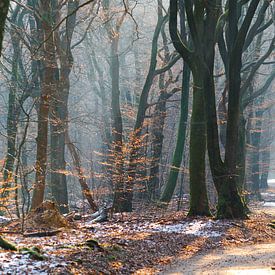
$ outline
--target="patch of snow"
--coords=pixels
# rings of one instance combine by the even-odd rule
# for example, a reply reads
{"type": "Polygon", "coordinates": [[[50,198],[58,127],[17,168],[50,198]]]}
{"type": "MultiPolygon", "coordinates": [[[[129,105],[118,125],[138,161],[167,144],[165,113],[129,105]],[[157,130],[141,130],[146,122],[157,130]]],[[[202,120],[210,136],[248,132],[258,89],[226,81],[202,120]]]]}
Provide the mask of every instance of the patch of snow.
{"type": "Polygon", "coordinates": [[[275,202],[266,202],[262,205],[265,207],[275,207],[275,202]]]}
{"type": "Polygon", "coordinates": [[[261,193],[262,196],[266,196],[275,197],[275,193],[268,192],[270,193],[266,192],[261,193]]]}
{"type": "Polygon", "coordinates": [[[203,221],[197,220],[199,221],[188,222],[176,224],[169,225],[153,223],[147,224],[145,224],[139,228],[139,231],[156,232],[176,233],[183,234],[199,236],[204,237],[218,237],[222,235],[219,231],[213,229],[213,226],[217,223],[213,221],[203,221]]]}
{"type": "Polygon", "coordinates": [[[275,179],[268,179],[267,182],[269,184],[274,184],[275,183],[275,179]]]}
{"type": "Polygon", "coordinates": [[[222,227],[225,225],[220,221],[211,221],[194,220],[175,224],[164,224],[149,222],[148,221],[139,223],[129,223],[125,222],[122,224],[116,223],[118,224],[100,224],[87,222],[83,227],[86,227],[92,224],[94,236],[98,238],[113,234],[114,231],[116,235],[122,234],[126,231],[139,232],[155,232],[174,233],[192,235],[204,237],[218,237],[222,235],[222,227]]]}
{"type": "Polygon", "coordinates": [[[0,254],[0,273],[3,274],[18,274],[45,275],[49,274],[49,268],[53,268],[61,266],[66,266],[66,262],[60,262],[60,258],[54,257],[48,258],[48,260],[42,261],[38,261],[31,259],[29,255],[25,254],[9,252],[3,252],[1,253],[0,254]]]}
{"type": "Polygon", "coordinates": [[[11,219],[3,216],[0,216],[0,224],[3,223],[9,222],[11,219]]]}

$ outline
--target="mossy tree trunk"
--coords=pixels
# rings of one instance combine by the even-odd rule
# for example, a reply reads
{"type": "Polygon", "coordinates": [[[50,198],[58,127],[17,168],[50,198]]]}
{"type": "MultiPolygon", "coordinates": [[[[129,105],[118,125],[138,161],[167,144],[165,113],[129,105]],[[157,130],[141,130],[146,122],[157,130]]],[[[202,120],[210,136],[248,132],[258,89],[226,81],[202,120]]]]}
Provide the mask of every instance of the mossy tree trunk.
{"type": "Polygon", "coordinates": [[[204,97],[203,71],[199,71],[197,75],[193,72],[193,77],[194,81],[193,86],[193,101],[191,122],[190,145],[190,164],[189,168],[190,172],[190,207],[188,215],[191,216],[209,216],[210,214],[209,206],[208,201],[206,184],[205,167],[206,145],[206,125],[205,120],[204,97]]]}
{"type": "MultiPolygon", "coordinates": [[[[260,0],[252,0],[249,5],[248,9],[240,28],[238,26],[239,22],[238,9],[238,2],[231,0],[229,0],[228,7],[228,56],[229,60],[228,67],[228,118],[226,136],[225,159],[223,164],[222,179],[218,179],[219,173],[214,173],[214,182],[215,182],[219,198],[218,197],[217,216],[219,218],[246,218],[246,208],[238,192],[237,183],[238,183],[237,162],[237,155],[239,136],[239,132],[241,88],[241,78],[242,58],[243,48],[246,41],[246,36],[250,27],[253,17],[257,9],[260,0]]],[[[216,171],[213,166],[212,173],[216,171]]]]}
{"type": "MultiPolygon", "coordinates": [[[[193,74],[193,102],[191,123],[190,150],[190,206],[189,215],[193,216],[198,215],[210,215],[206,190],[205,173],[206,134],[206,128],[204,104],[204,74],[202,40],[204,33],[203,24],[204,26],[204,20],[203,16],[204,12],[204,3],[195,3],[196,15],[195,17],[193,13],[193,3],[190,1],[184,1],[184,9],[181,8],[181,12],[186,12],[187,19],[193,44],[193,50],[189,49],[186,39],[185,39],[178,34],[177,27],[177,19],[178,5],[177,1],[170,0],[170,14],[169,27],[170,33],[174,46],[188,65],[193,74]]],[[[172,192],[170,190],[170,197],[172,192]]]]}
{"type": "MultiPolygon", "coordinates": [[[[181,54],[185,60],[189,64],[195,78],[195,73],[198,68],[202,69],[203,84],[207,125],[207,143],[210,165],[213,178],[219,196],[217,208],[219,218],[245,218],[245,208],[237,188],[238,177],[237,172],[237,156],[239,133],[241,82],[242,55],[244,44],[254,15],[260,0],[252,0],[249,5],[248,9],[240,28],[238,28],[239,20],[239,10],[242,4],[232,0],[229,0],[227,8],[228,30],[226,37],[228,42],[227,46],[228,52],[225,59],[229,59],[225,63],[226,68],[228,85],[228,117],[226,133],[225,156],[225,160],[222,162],[219,144],[219,139],[216,108],[215,89],[213,74],[215,55],[215,45],[220,31],[223,32],[224,18],[225,14],[220,18],[221,10],[209,7],[205,2],[199,2],[185,1],[187,18],[194,50],[190,50],[177,35],[177,1],[170,0],[170,22],[174,23],[174,28],[170,31],[172,39],[176,48],[181,54]]],[[[216,6],[221,7],[221,1],[215,1],[216,6]]]]}

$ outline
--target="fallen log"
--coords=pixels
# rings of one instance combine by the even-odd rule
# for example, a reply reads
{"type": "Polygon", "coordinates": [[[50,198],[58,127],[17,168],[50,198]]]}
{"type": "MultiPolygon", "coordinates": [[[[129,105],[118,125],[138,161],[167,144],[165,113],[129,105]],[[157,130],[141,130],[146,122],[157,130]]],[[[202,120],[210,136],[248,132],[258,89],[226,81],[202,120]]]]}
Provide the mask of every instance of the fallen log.
{"type": "Polygon", "coordinates": [[[60,229],[56,229],[58,230],[44,231],[38,231],[34,232],[26,233],[23,234],[24,237],[43,237],[54,236],[63,231],[60,229]]]}
{"type": "Polygon", "coordinates": [[[42,261],[47,259],[41,252],[39,249],[40,248],[35,247],[29,248],[24,247],[19,250],[22,254],[26,254],[30,255],[31,258],[35,260],[42,261]]]}
{"type": "Polygon", "coordinates": [[[5,250],[10,250],[15,251],[17,250],[16,246],[12,243],[8,241],[0,236],[0,247],[4,249],[5,250]]]}

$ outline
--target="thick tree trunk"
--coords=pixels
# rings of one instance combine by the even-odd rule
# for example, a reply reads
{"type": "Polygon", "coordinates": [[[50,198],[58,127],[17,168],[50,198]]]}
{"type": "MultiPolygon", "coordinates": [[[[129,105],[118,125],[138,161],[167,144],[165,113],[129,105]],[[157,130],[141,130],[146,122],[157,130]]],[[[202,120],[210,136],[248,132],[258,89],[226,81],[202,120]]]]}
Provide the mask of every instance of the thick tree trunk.
{"type": "MultiPolygon", "coordinates": [[[[51,188],[53,197],[62,213],[68,212],[68,196],[66,176],[65,172],[66,168],[65,153],[65,134],[68,123],[68,102],[70,87],[70,81],[69,77],[73,63],[73,58],[71,50],[71,43],[76,23],[76,16],[75,9],[79,6],[79,1],[69,0],[68,3],[67,13],[69,16],[66,22],[66,35],[63,36],[57,31],[55,35],[55,41],[60,60],[60,68],[58,72],[56,69],[56,86],[57,88],[52,100],[51,109],[51,125],[50,129],[51,143],[51,188]]],[[[58,17],[58,10],[54,10],[56,16],[58,17]]],[[[57,2],[55,2],[56,8],[57,9],[57,2]]]]}
{"type": "Polygon", "coordinates": [[[224,219],[245,218],[246,216],[244,204],[238,192],[236,178],[229,175],[225,177],[224,177],[220,186],[221,187],[217,189],[218,195],[217,215],[215,216],[219,219],[224,219]]]}
{"type": "Polygon", "coordinates": [[[190,145],[190,163],[189,167],[190,171],[190,209],[188,215],[191,216],[206,216],[210,215],[207,193],[205,174],[205,165],[206,143],[206,126],[204,104],[204,96],[203,77],[203,73],[201,72],[197,75],[193,74],[194,79],[193,98],[193,102],[191,122],[190,145]]]}
{"type": "Polygon", "coordinates": [[[65,153],[65,135],[68,122],[68,103],[70,84],[69,76],[71,71],[72,64],[70,61],[72,58],[70,49],[61,49],[61,62],[60,76],[57,70],[55,74],[59,76],[56,80],[56,91],[53,96],[51,101],[50,124],[50,166],[51,170],[50,179],[50,185],[53,198],[58,206],[61,213],[66,213],[69,211],[68,202],[68,196],[66,176],[65,172],[66,168],[65,153]]]}
{"type": "Polygon", "coordinates": [[[237,172],[237,154],[239,139],[240,104],[240,90],[241,80],[240,76],[241,64],[241,55],[235,54],[234,50],[231,55],[229,66],[229,86],[228,109],[228,117],[226,137],[226,146],[224,166],[225,170],[224,178],[222,184],[217,185],[218,196],[217,217],[222,218],[242,218],[246,217],[244,204],[238,192],[237,183],[238,185],[239,176],[237,172]]]}
{"type": "MultiPolygon", "coordinates": [[[[212,112],[209,112],[208,120],[209,122],[209,131],[208,140],[215,136],[215,147],[211,147],[211,140],[208,144],[209,156],[213,178],[218,194],[217,218],[246,218],[246,208],[239,194],[238,186],[239,178],[237,167],[237,153],[239,149],[239,131],[240,109],[239,100],[240,80],[236,75],[234,80],[231,70],[231,77],[229,80],[229,94],[228,117],[226,144],[225,160],[224,164],[222,163],[219,155],[217,129],[217,124],[213,120],[211,124],[211,116],[213,116],[215,106],[214,101],[211,106],[212,112]]],[[[209,106],[209,103],[205,103],[209,106]]]]}
{"type": "Polygon", "coordinates": [[[55,90],[54,67],[56,62],[55,59],[55,49],[53,36],[52,31],[52,25],[51,10],[50,3],[45,0],[41,1],[43,9],[44,15],[42,23],[42,27],[44,35],[45,40],[44,47],[44,59],[45,64],[43,77],[41,86],[42,86],[41,94],[40,99],[40,104],[38,114],[38,133],[36,141],[37,141],[37,152],[35,170],[36,168],[36,175],[31,207],[33,209],[39,206],[43,202],[46,179],[47,157],[48,135],[48,122],[49,110],[50,102],[55,90]]]}
{"type": "Polygon", "coordinates": [[[53,99],[52,104],[51,124],[50,129],[50,138],[51,140],[50,145],[51,174],[50,178],[51,184],[51,189],[52,195],[62,213],[68,213],[68,196],[66,176],[65,172],[66,168],[65,153],[65,125],[67,124],[68,114],[67,106],[68,102],[68,89],[60,89],[60,97],[53,99]]]}

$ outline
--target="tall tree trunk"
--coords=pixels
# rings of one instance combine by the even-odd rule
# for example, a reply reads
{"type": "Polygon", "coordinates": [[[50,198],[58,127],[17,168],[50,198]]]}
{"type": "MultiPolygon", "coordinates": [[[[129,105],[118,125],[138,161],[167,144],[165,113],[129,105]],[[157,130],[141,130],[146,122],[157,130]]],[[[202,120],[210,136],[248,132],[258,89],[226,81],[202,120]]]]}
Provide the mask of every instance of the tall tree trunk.
{"type": "Polygon", "coordinates": [[[43,202],[46,179],[47,157],[48,135],[49,110],[51,99],[54,93],[55,88],[54,67],[56,63],[55,58],[55,48],[52,30],[52,26],[53,22],[50,2],[45,0],[41,0],[41,4],[43,9],[43,16],[42,27],[45,41],[43,46],[44,54],[44,68],[43,77],[41,85],[41,92],[39,108],[38,115],[38,132],[36,142],[37,140],[37,148],[36,163],[35,167],[36,171],[36,175],[31,207],[33,209],[39,206],[43,202]]]}
{"type": "MultiPolygon", "coordinates": [[[[239,82],[240,79],[236,76],[236,82],[233,78],[233,69],[229,70],[230,77],[229,82],[229,93],[228,116],[228,122],[227,126],[225,162],[222,163],[219,145],[219,141],[217,120],[213,74],[206,74],[205,79],[205,93],[207,121],[207,143],[211,170],[214,182],[218,194],[217,217],[220,218],[241,218],[245,217],[245,208],[239,193],[237,184],[239,180],[237,170],[237,153],[239,141],[239,137],[238,133],[239,129],[240,110],[238,88],[240,89],[239,82]],[[231,93],[235,88],[236,94],[231,93]]],[[[213,72],[213,63],[209,65],[209,72],[213,72]]]]}
{"type": "MultiPolygon", "coordinates": [[[[69,77],[73,64],[73,58],[71,50],[71,43],[76,23],[76,16],[75,9],[79,6],[79,1],[69,0],[68,3],[67,13],[69,16],[66,22],[66,36],[61,36],[58,29],[55,35],[55,41],[60,59],[60,69],[56,71],[57,78],[56,86],[57,88],[52,100],[51,107],[51,122],[50,133],[51,141],[50,145],[51,149],[50,155],[51,163],[51,188],[53,197],[62,213],[67,213],[69,209],[68,206],[68,196],[66,176],[65,172],[66,168],[65,153],[65,134],[68,121],[68,102],[70,86],[70,81],[69,77]]],[[[55,2],[55,16],[59,17],[59,12],[57,9],[57,2],[55,2]]]]}
{"type": "Polygon", "coordinates": [[[169,203],[173,195],[176,185],[178,177],[180,167],[182,160],[184,149],[186,138],[186,134],[188,115],[189,92],[190,80],[190,70],[187,64],[185,64],[183,70],[182,87],[181,102],[180,117],[178,129],[177,140],[170,171],[168,181],[163,192],[161,196],[161,202],[169,203]]]}
{"type": "MultiPolygon", "coordinates": [[[[214,83],[213,79],[214,49],[214,41],[216,26],[211,23],[211,17],[207,27],[208,33],[208,39],[205,41],[208,48],[206,57],[207,69],[208,74],[205,75],[205,93],[207,121],[208,147],[209,157],[212,175],[218,194],[217,218],[246,218],[246,209],[238,191],[237,155],[239,136],[241,81],[242,53],[246,35],[260,0],[252,0],[249,6],[247,13],[239,30],[238,29],[238,3],[233,0],[229,0],[228,5],[228,42],[229,59],[228,72],[228,116],[226,136],[225,155],[224,163],[221,159],[219,144],[217,120],[214,83]],[[212,25],[212,31],[209,30],[212,25]]],[[[214,12],[212,16],[214,19],[216,15],[214,12]]]]}
{"type": "MultiPolygon", "coordinates": [[[[59,87],[59,94],[58,98],[54,97],[51,105],[52,110],[51,115],[50,138],[51,139],[50,146],[51,175],[50,177],[51,183],[51,189],[52,195],[59,208],[62,213],[67,213],[69,209],[68,208],[68,195],[66,178],[65,169],[66,171],[65,152],[65,128],[67,123],[68,115],[67,105],[68,103],[69,88],[64,88],[63,85],[66,84],[62,82],[62,87],[59,87]]],[[[69,78],[64,81],[69,81],[69,78]]]]}
{"type": "MultiPolygon", "coordinates": [[[[14,88],[12,88],[9,94],[9,104],[7,122],[7,152],[6,156],[5,161],[3,176],[4,181],[3,188],[10,188],[9,179],[12,177],[14,168],[14,164],[16,156],[16,142],[17,132],[18,120],[20,112],[20,108],[17,101],[14,88]]],[[[2,195],[7,195],[9,191],[5,191],[2,195]]]]}
{"type": "Polygon", "coordinates": [[[207,193],[205,174],[206,141],[206,126],[205,119],[204,100],[203,77],[203,72],[198,72],[198,76],[193,72],[194,83],[193,94],[193,102],[191,122],[190,145],[190,163],[189,167],[190,171],[190,209],[188,215],[193,216],[199,215],[200,216],[206,216],[210,215],[207,193]]]}
{"type": "Polygon", "coordinates": [[[177,32],[177,17],[178,5],[177,1],[170,0],[170,15],[169,28],[171,37],[174,45],[184,60],[189,66],[192,72],[193,78],[193,102],[191,123],[190,144],[190,196],[191,194],[189,215],[210,215],[206,190],[205,173],[206,134],[206,130],[204,105],[204,73],[202,38],[205,33],[203,30],[204,19],[203,21],[204,8],[203,4],[196,3],[196,18],[193,14],[193,3],[190,1],[184,1],[184,9],[186,13],[192,39],[194,46],[194,51],[190,51],[186,43],[186,39],[182,39],[177,32]]]}
{"type": "Polygon", "coordinates": [[[115,191],[114,196],[113,207],[115,212],[120,212],[125,211],[127,201],[125,197],[124,186],[124,180],[123,157],[122,147],[123,145],[123,131],[122,118],[120,106],[120,96],[119,77],[120,77],[118,49],[119,44],[119,40],[117,36],[113,36],[111,43],[111,65],[110,65],[112,85],[112,98],[111,102],[112,116],[112,138],[113,136],[112,145],[113,163],[112,180],[114,187],[115,191]]]}
{"type": "Polygon", "coordinates": [[[10,31],[11,41],[13,50],[12,63],[11,82],[8,100],[8,105],[7,128],[7,153],[5,159],[4,169],[3,174],[4,183],[3,185],[4,191],[2,194],[4,197],[8,195],[9,191],[4,189],[10,188],[10,180],[13,176],[14,164],[16,156],[16,142],[18,123],[20,112],[19,92],[20,80],[20,71],[19,67],[20,59],[22,59],[22,54],[20,42],[20,38],[18,34],[15,29],[15,26],[18,26],[19,17],[20,13],[19,14],[20,9],[16,8],[13,12],[11,17],[12,27],[10,31]]]}

